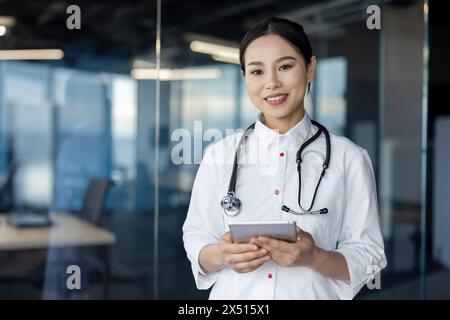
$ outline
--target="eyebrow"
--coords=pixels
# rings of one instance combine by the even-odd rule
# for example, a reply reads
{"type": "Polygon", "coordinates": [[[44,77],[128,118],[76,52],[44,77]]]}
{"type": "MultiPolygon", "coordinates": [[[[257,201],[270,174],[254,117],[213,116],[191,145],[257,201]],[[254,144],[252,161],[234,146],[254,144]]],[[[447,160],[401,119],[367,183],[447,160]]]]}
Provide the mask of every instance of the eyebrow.
{"type": "MultiPolygon", "coordinates": [[[[290,56],[285,56],[283,57],[279,58],[275,61],[278,63],[286,60],[297,60],[294,57],[290,56]]],[[[254,61],[249,63],[248,62],[247,66],[256,65],[263,65],[263,63],[258,61],[254,61]]]]}

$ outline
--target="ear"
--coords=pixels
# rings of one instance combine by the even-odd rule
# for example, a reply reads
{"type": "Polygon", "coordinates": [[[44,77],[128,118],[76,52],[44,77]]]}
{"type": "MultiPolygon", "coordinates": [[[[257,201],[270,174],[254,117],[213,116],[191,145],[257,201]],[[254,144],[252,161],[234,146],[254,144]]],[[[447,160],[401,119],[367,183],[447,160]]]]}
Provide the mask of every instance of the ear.
{"type": "Polygon", "coordinates": [[[311,57],[311,61],[309,64],[307,68],[307,80],[308,82],[312,82],[315,73],[317,61],[315,56],[313,56],[311,57]]]}

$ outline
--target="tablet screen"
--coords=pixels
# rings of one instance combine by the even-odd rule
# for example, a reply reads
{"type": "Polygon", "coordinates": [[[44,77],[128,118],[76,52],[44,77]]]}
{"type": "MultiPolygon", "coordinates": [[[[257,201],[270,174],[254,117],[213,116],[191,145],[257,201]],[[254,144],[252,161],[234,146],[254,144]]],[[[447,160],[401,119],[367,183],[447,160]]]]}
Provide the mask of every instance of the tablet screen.
{"type": "Polygon", "coordinates": [[[241,243],[245,243],[249,242],[252,237],[263,236],[291,242],[296,242],[296,221],[268,221],[266,222],[237,222],[229,224],[231,235],[234,242],[241,243]]]}

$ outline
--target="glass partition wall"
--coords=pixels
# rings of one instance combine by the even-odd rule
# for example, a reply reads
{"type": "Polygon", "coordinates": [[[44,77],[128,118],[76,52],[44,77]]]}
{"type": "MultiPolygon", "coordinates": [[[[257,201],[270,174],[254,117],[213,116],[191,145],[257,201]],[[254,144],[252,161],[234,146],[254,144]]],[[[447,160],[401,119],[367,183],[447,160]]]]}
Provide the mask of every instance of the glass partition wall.
{"type": "Polygon", "coordinates": [[[427,59],[426,40],[428,4],[422,1],[376,1],[375,7],[366,1],[235,1],[215,2],[199,0],[182,3],[171,0],[137,1],[106,4],[79,1],[80,29],[76,29],[76,8],[61,7],[58,3],[32,8],[20,0],[2,10],[11,17],[0,52],[4,58],[7,50],[24,48],[63,49],[58,59],[31,60],[18,57],[0,60],[0,128],[1,218],[9,223],[0,224],[0,297],[59,299],[123,298],[128,299],[206,299],[209,290],[197,290],[183,245],[181,228],[187,213],[193,181],[206,147],[238,129],[245,128],[256,119],[257,110],[250,102],[237,60],[239,43],[248,28],[270,16],[284,17],[301,23],[309,36],[318,62],[316,74],[305,105],[309,114],[336,134],[344,135],[367,150],[372,160],[377,183],[381,221],[388,265],[381,275],[381,289],[364,288],[356,299],[426,298],[425,279],[447,279],[448,271],[438,254],[431,263],[426,258],[428,213],[425,209],[427,136],[422,134],[428,119],[425,108],[427,59]],[[38,220],[50,216],[53,225],[24,228],[13,224],[15,216],[31,215],[38,220]],[[8,235],[19,231],[21,240],[8,235]]]}
{"type": "Polygon", "coordinates": [[[154,166],[154,150],[156,89],[155,82],[142,83],[132,76],[131,70],[143,60],[155,61],[156,21],[156,1],[118,1],[113,3],[85,1],[74,1],[71,5],[58,1],[32,3],[25,1],[5,1],[0,4],[0,170],[1,177],[0,270],[0,298],[75,299],[150,299],[154,297],[154,166]]]}

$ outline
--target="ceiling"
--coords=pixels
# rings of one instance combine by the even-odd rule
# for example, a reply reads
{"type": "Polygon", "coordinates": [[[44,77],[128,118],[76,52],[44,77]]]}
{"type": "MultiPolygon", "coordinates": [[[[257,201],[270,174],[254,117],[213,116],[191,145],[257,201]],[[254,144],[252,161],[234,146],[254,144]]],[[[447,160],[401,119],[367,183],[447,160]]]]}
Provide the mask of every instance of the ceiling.
{"type": "MultiPolygon", "coordinates": [[[[103,65],[107,68],[113,66],[116,71],[129,71],[130,61],[141,56],[154,61],[154,51],[156,35],[156,0],[129,0],[125,1],[113,0],[85,0],[79,1],[45,0],[0,0],[0,16],[13,16],[16,22],[0,40],[0,50],[11,49],[59,48],[64,50],[65,58],[62,64],[80,67],[95,68],[103,65]],[[71,15],[66,13],[67,6],[77,4],[81,10],[81,30],[69,30],[66,26],[66,20],[71,15]]],[[[162,64],[179,66],[191,64],[194,58],[196,63],[211,62],[208,56],[190,53],[188,43],[192,38],[198,36],[219,38],[223,42],[229,42],[237,45],[247,29],[264,18],[275,15],[298,19],[313,28],[315,23],[323,26],[325,22],[351,15],[356,7],[361,16],[361,7],[367,1],[349,0],[321,1],[307,0],[222,0],[218,1],[204,0],[162,0],[161,22],[162,64]]]]}

